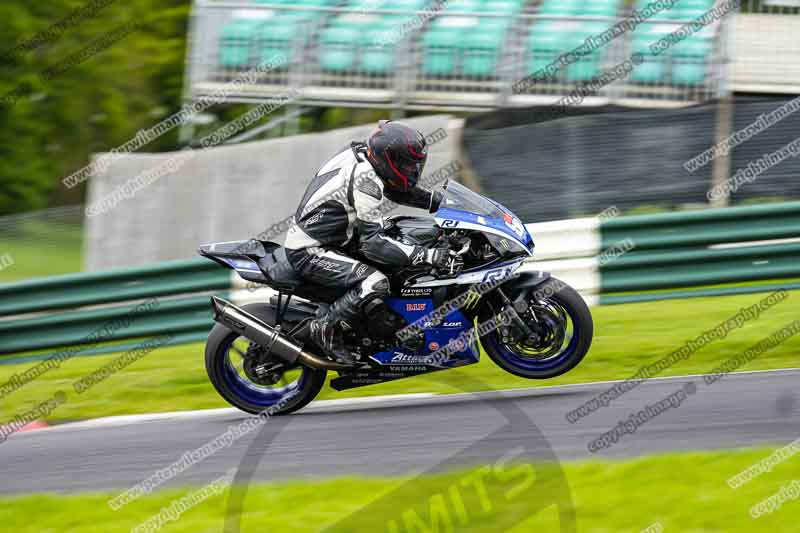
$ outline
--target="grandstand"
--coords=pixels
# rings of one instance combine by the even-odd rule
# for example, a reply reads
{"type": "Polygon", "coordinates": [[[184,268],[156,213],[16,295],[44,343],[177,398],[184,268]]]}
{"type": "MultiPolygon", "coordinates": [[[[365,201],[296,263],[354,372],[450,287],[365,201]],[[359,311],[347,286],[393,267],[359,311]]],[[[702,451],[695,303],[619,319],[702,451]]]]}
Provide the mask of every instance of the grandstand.
{"type": "Polygon", "coordinates": [[[240,88],[232,101],[257,101],[295,86],[303,91],[303,104],[465,110],[547,104],[579,87],[638,52],[645,58],[626,78],[607,84],[586,98],[587,103],[645,100],[645,105],[683,105],[716,97],[727,91],[728,17],[717,18],[656,56],[649,46],[715,7],[715,0],[680,0],[610,38],[610,28],[635,12],[645,13],[651,0],[472,0],[253,0],[249,1],[195,0],[189,69],[191,99],[207,94],[278,54],[289,60],[279,68],[260,73],[256,81],[240,88]],[[599,43],[545,77],[540,73],[567,53],[589,42],[599,43]],[[537,80],[518,92],[515,83],[533,77],[537,80]]]}

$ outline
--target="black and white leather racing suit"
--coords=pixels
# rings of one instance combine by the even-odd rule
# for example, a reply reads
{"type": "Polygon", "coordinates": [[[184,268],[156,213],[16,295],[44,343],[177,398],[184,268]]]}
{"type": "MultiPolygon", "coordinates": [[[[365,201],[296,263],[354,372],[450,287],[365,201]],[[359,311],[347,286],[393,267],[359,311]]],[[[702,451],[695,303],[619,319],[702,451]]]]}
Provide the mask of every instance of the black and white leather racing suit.
{"type": "Polygon", "coordinates": [[[384,234],[383,213],[388,211],[386,202],[390,201],[413,207],[431,209],[432,193],[416,187],[405,193],[392,193],[377,176],[363,152],[364,144],[354,142],[327,161],[319,170],[307,188],[288,231],[284,244],[290,262],[300,276],[307,281],[334,288],[350,289],[330,307],[340,320],[351,321],[359,317],[362,307],[387,295],[390,289],[388,278],[373,265],[389,264],[396,265],[430,263],[431,249],[403,243],[384,234]],[[348,255],[361,255],[372,264],[367,264],[348,255]]]}

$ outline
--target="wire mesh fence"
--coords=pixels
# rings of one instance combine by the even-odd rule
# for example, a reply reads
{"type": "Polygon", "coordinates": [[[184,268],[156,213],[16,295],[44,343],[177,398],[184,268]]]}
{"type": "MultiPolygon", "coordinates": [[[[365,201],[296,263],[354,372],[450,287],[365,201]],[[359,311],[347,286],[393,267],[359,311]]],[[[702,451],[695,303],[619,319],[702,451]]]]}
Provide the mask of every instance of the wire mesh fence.
{"type": "Polygon", "coordinates": [[[730,135],[722,139],[715,135],[721,105],[715,101],[679,109],[649,109],[609,106],[571,110],[571,115],[549,120],[545,109],[504,110],[467,119],[463,132],[464,153],[486,193],[512,209],[526,222],[554,220],[595,215],[612,206],[627,214],[794,200],[800,200],[800,99],[763,98],[733,100],[730,135]],[[724,167],[720,175],[716,171],[720,164],[724,167]]]}

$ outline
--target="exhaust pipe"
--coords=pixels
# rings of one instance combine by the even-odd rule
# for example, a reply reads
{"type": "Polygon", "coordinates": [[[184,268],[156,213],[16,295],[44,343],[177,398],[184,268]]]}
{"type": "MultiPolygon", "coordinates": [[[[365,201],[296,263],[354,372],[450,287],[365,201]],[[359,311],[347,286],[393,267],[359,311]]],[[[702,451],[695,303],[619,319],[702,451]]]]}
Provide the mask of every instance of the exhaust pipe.
{"type": "Polygon", "coordinates": [[[318,357],[305,351],[298,345],[283,335],[273,327],[251,314],[223,299],[212,296],[212,307],[214,311],[214,320],[235,332],[265,348],[269,354],[273,354],[292,364],[298,362],[302,365],[317,369],[334,370],[343,370],[351,367],[318,357]]]}

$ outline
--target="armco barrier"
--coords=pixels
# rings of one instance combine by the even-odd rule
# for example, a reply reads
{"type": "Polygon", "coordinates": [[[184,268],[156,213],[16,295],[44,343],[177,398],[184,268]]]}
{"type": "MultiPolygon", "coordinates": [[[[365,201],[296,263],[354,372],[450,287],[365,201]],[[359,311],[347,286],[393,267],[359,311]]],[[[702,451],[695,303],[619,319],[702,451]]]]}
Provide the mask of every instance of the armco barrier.
{"type": "Polygon", "coordinates": [[[107,351],[96,344],[148,337],[168,333],[183,341],[200,340],[213,326],[208,296],[201,293],[227,291],[232,287],[231,272],[208,260],[194,259],[182,261],[173,261],[145,267],[112,270],[99,273],[67,275],[28,281],[0,286],[0,336],[0,355],[69,346],[80,347],[77,354],[85,355],[107,351]],[[149,303],[146,309],[134,312],[138,304],[149,303]]]}
{"type": "Polygon", "coordinates": [[[714,289],[704,288],[697,292],[673,290],[722,284],[775,280],[772,284],[763,285],[761,290],[768,290],[772,287],[797,288],[799,284],[787,280],[800,277],[800,202],[783,203],[652,215],[628,216],[605,220],[600,225],[601,247],[605,250],[629,239],[632,249],[619,257],[600,265],[601,303],[620,303],[678,297],[752,292],[753,287],[721,287],[714,289]],[[642,294],[665,289],[673,291],[642,294]]]}
{"type": "Polygon", "coordinates": [[[150,266],[110,270],[98,273],[83,273],[38,279],[0,286],[0,318],[20,314],[145,299],[151,297],[190,293],[206,290],[230,288],[229,272],[210,261],[199,259],[165,262],[150,266]]]}
{"type": "MultiPolygon", "coordinates": [[[[769,291],[779,288],[798,289],[800,284],[790,278],[800,278],[800,202],[605,219],[588,218],[526,225],[536,242],[536,254],[524,268],[547,270],[579,290],[590,304],[607,304],[701,296],[769,291]],[[621,255],[600,260],[604,251],[614,248],[622,241],[633,245],[621,255]],[[708,287],[712,285],[761,281],[763,285],[708,287]]],[[[90,334],[118,321],[125,323],[124,327],[109,328],[101,341],[122,341],[168,333],[175,335],[173,343],[201,341],[213,325],[207,293],[223,293],[238,303],[268,299],[270,289],[251,290],[234,272],[202,258],[92,274],[75,274],[0,286],[0,354],[13,354],[68,346],[80,348],[75,355],[87,355],[114,351],[107,346],[96,347],[90,334]],[[124,322],[138,303],[155,297],[159,305],[124,322]]],[[[2,357],[2,362],[16,361],[20,358],[2,357]]]]}

